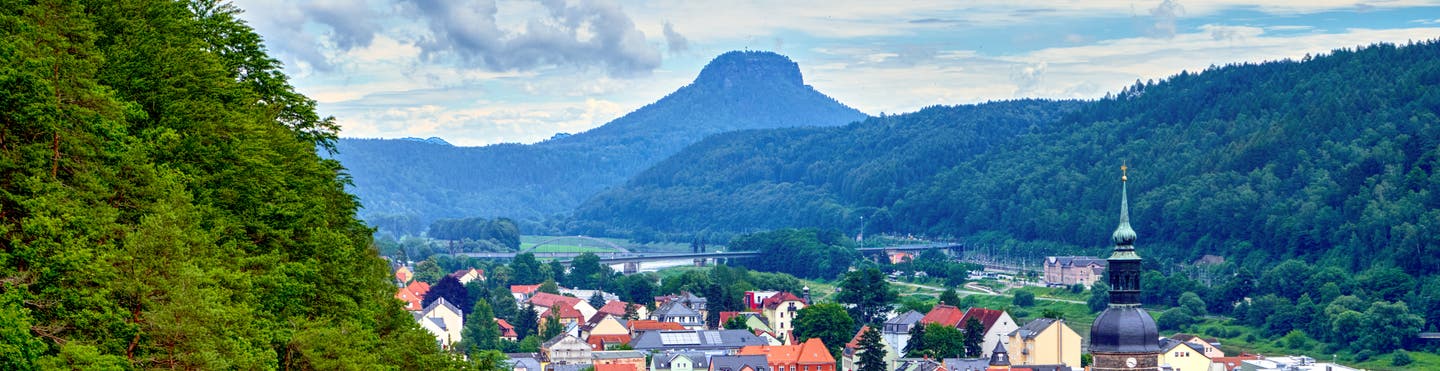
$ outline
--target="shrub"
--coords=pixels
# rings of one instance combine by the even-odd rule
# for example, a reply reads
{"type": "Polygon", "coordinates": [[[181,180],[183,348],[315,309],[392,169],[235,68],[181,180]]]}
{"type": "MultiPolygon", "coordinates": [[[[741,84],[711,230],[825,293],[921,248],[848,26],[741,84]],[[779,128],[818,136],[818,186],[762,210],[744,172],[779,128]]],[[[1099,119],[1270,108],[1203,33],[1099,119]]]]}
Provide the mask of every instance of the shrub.
{"type": "Polygon", "coordinates": [[[1411,364],[1413,360],[1406,351],[1402,350],[1398,350],[1392,358],[1391,365],[1396,366],[1405,366],[1411,364]]]}

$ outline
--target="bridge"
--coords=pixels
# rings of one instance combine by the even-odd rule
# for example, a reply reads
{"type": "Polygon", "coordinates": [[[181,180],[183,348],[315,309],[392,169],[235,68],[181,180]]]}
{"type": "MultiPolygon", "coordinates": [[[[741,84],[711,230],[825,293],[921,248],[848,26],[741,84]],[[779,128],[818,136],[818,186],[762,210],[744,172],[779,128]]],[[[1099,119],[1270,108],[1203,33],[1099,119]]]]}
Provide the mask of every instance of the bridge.
{"type": "Polygon", "coordinates": [[[1416,335],[1420,339],[1440,339],[1440,332],[1421,332],[1416,335]]]}
{"type": "MultiPolygon", "coordinates": [[[[671,260],[704,259],[752,257],[759,253],[752,251],[712,252],[694,253],[637,253],[625,250],[618,252],[591,252],[599,257],[602,264],[618,264],[647,262],[671,260]]],[[[952,243],[931,243],[927,244],[906,245],[887,247],[880,247],[860,248],[856,250],[862,254],[889,251],[915,251],[937,249],[964,249],[963,245],[952,243]]],[[[533,251],[534,247],[517,252],[458,253],[454,255],[488,259],[513,259],[517,254],[533,251]]],[[[568,261],[581,254],[574,252],[532,253],[538,258],[550,258],[564,261],[568,261]]]]}

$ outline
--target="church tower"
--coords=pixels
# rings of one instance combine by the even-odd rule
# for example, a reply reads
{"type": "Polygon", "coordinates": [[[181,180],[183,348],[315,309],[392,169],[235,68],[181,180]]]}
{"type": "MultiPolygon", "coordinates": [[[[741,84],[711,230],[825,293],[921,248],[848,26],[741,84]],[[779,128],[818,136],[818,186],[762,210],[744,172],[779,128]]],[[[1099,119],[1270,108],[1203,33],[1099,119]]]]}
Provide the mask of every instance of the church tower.
{"type": "Polygon", "coordinates": [[[1126,167],[1122,165],[1122,195],[1119,225],[1112,235],[1112,240],[1115,244],[1112,254],[1108,259],[1109,283],[1111,287],[1109,307],[1096,318],[1090,332],[1090,350],[1094,358],[1091,371],[1158,371],[1158,356],[1160,352],[1157,327],[1152,317],[1140,307],[1139,295],[1140,291],[1141,259],[1134,249],[1133,244],[1137,237],[1129,222],[1126,167]]]}

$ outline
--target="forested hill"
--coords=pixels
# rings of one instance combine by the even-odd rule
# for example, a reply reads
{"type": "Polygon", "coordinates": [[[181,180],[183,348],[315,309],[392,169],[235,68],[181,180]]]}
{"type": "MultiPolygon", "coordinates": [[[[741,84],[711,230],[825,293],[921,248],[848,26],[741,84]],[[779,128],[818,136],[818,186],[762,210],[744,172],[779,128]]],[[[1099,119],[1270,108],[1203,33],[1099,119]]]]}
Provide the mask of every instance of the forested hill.
{"type": "MultiPolygon", "coordinates": [[[[1257,266],[1292,257],[1361,271],[1374,263],[1392,264],[1418,275],[1440,270],[1440,115],[1440,44],[1430,41],[1409,46],[1379,45],[1303,59],[1216,67],[1197,73],[1183,73],[1160,82],[1136,84],[1047,124],[1044,119],[1058,109],[1051,104],[1022,102],[924,110],[917,113],[876,119],[842,128],[738,133],[710,138],[621,187],[588,201],[578,212],[577,228],[611,226],[620,230],[652,225],[664,232],[731,231],[784,225],[834,227],[857,231],[860,216],[868,216],[869,232],[905,232],[1051,242],[1050,246],[1104,247],[1117,220],[1119,164],[1129,162],[1132,221],[1148,256],[1187,262],[1209,253],[1257,266]],[[1033,116],[1034,128],[1016,138],[979,149],[977,156],[938,150],[937,143],[973,141],[967,136],[926,137],[921,130],[888,129],[967,124],[987,130],[1004,130],[1024,121],[968,124],[969,114],[1006,109],[1033,116]],[[911,151],[928,155],[902,157],[911,151]]],[[[983,138],[983,130],[966,133],[983,138]]]]}
{"type": "Polygon", "coordinates": [[[338,163],[321,159],[315,152],[335,139],[333,120],[316,115],[315,102],[295,92],[251,28],[236,18],[239,9],[211,1],[0,1],[0,227],[0,370],[246,369],[458,369],[394,298],[387,267],[370,245],[370,230],[353,216],[358,204],[344,191],[338,163]]]}
{"type": "Polygon", "coordinates": [[[797,65],[788,58],[774,53],[737,51],[722,54],[707,65],[694,82],[657,101],[590,131],[531,145],[504,144],[481,147],[454,147],[407,140],[341,139],[337,157],[355,178],[353,190],[364,206],[361,216],[381,229],[399,233],[419,233],[434,219],[476,216],[534,218],[568,211],[603,189],[621,184],[629,177],[710,134],[745,129],[840,125],[865,118],[864,114],[846,106],[804,84],[797,65]]]}

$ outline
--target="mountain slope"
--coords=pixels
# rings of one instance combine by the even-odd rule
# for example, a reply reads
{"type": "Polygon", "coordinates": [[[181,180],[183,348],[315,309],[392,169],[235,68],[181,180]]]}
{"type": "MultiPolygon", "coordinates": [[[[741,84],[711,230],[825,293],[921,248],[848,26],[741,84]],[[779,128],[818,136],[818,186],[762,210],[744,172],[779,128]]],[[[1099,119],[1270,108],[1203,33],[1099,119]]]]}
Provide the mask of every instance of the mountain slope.
{"type": "MultiPolygon", "coordinates": [[[[1380,45],[1307,59],[1216,67],[1200,73],[1183,73],[1160,83],[1137,84],[1112,97],[1085,104],[1051,124],[1037,119],[1034,129],[938,166],[916,167],[914,162],[870,163],[871,159],[897,156],[888,152],[930,151],[936,138],[912,133],[875,131],[894,138],[871,138],[862,132],[889,122],[898,127],[930,125],[941,112],[983,111],[995,104],[929,110],[833,129],[733,133],[708,139],[627,184],[588,201],[577,213],[576,230],[629,229],[652,225],[663,232],[740,231],[784,225],[859,229],[859,216],[870,216],[869,231],[998,237],[1002,240],[1051,241],[1049,252],[1103,247],[1116,219],[1118,165],[1129,161],[1132,214],[1149,256],[1184,262],[1212,253],[1258,266],[1293,257],[1361,270],[1377,263],[1398,266],[1413,274],[1426,274],[1440,268],[1440,263],[1440,143],[1440,45],[1433,41],[1407,46],[1380,45]],[[753,211],[732,205],[739,200],[764,200],[739,204],[779,210],[753,211]],[[899,144],[877,152],[872,147],[888,140],[899,144]],[[861,181],[864,186],[847,189],[848,181],[861,181]]],[[[1005,128],[1014,124],[975,124],[974,129],[1005,128]]],[[[939,123],[963,122],[958,116],[939,123]]]]}
{"type": "Polygon", "coordinates": [[[361,216],[385,230],[418,233],[433,219],[472,216],[539,217],[569,211],[584,200],[710,134],[745,129],[838,125],[862,119],[866,116],[804,85],[797,64],[773,52],[734,52],[724,53],[705,67],[694,82],[657,101],[590,131],[531,145],[503,144],[475,148],[442,146],[416,141],[348,139],[340,141],[337,157],[353,174],[354,190],[365,207],[361,216]]]}

